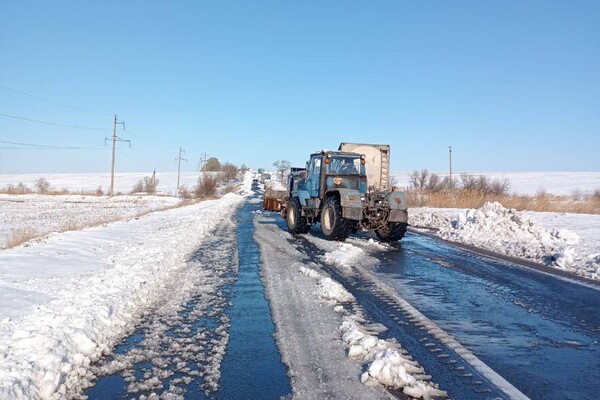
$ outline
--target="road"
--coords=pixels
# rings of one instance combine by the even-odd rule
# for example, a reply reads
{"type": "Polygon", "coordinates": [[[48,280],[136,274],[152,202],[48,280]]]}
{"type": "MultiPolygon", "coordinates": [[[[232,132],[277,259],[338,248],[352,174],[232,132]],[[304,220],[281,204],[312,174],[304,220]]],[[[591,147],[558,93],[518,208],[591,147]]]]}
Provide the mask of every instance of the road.
{"type": "Polygon", "coordinates": [[[262,212],[258,192],[231,219],[224,220],[210,241],[198,248],[172,289],[173,294],[131,328],[131,334],[107,357],[91,367],[90,381],[93,385],[85,393],[90,399],[161,395],[173,398],[279,398],[290,394],[297,399],[360,399],[407,398],[401,391],[367,387],[359,381],[365,365],[348,358],[339,328],[344,316],[317,296],[317,282],[299,271],[305,266],[333,278],[355,297],[354,303],[344,306],[361,315],[365,324],[382,324],[386,329],[379,334],[381,339],[396,339],[438,386],[455,399],[595,399],[600,388],[600,289],[459,248],[432,237],[410,233],[398,244],[382,246],[360,234],[345,241],[347,246],[360,249],[363,255],[349,266],[328,261],[327,255],[339,248],[339,243],[324,241],[315,228],[310,234],[291,237],[277,213],[262,212]]]}
{"type": "MultiPolygon", "coordinates": [[[[366,310],[371,322],[383,323],[389,330],[386,334],[400,339],[403,345],[452,398],[508,398],[519,393],[534,399],[597,399],[600,385],[600,287],[551,275],[510,262],[465,250],[429,236],[410,233],[397,245],[381,249],[370,244],[368,234],[352,238],[346,242],[364,250],[367,258],[374,258],[363,267],[360,262],[349,268],[324,263],[325,255],[336,247],[321,239],[317,227],[308,236],[288,237],[287,242],[308,260],[318,265],[354,295],[366,310]],[[411,319],[410,314],[400,306],[403,301],[421,313],[438,328],[450,335],[471,352],[476,361],[464,360],[411,319]],[[516,389],[500,390],[498,376],[507,381],[516,389]],[[436,354],[450,355],[440,359],[436,354]],[[442,350],[433,353],[429,349],[442,350]]],[[[269,229],[276,235],[285,230],[285,222],[274,216],[269,229]]]]}

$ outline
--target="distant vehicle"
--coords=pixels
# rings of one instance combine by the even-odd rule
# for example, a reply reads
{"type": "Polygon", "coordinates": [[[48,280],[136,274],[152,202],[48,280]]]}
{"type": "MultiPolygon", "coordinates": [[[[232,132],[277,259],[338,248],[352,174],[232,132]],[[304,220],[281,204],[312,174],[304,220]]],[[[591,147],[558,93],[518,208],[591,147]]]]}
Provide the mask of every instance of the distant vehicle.
{"type": "Polygon", "coordinates": [[[262,174],[266,171],[262,168],[259,168],[257,171],[258,174],[262,174]]]}
{"type": "MultiPolygon", "coordinates": [[[[343,240],[351,233],[358,230],[373,230],[381,241],[391,241],[400,240],[407,230],[408,218],[407,204],[404,193],[389,189],[389,161],[390,147],[386,145],[375,145],[342,143],[339,149],[351,147],[365,152],[361,153],[346,151],[322,151],[311,154],[305,168],[292,168],[288,178],[286,197],[277,199],[282,217],[287,220],[288,230],[295,234],[308,232],[313,224],[319,222],[325,239],[343,240]]],[[[266,206],[274,203],[271,201],[265,201],[266,206]]]]}
{"type": "Polygon", "coordinates": [[[262,173],[260,178],[260,182],[264,184],[267,180],[270,181],[271,179],[271,174],[266,173],[262,173]]]}

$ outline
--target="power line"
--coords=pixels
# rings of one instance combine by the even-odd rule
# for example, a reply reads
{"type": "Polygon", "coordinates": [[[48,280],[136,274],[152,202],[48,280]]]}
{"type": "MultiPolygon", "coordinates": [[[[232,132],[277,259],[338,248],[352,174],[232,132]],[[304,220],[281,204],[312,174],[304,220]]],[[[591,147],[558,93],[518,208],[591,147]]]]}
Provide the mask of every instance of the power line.
{"type": "MultiPolygon", "coordinates": [[[[128,124],[130,134],[138,138],[147,148],[152,149],[159,152],[163,152],[164,149],[160,149],[151,144],[150,141],[147,142],[148,137],[146,136],[142,137],[141,135],[144,135],[144,132],[142,132],[134,126],[130,124],[128,124]],[[133,132],[138,132],[140,134],[139,136],[133,132]]],[[[155,144],[157,144],[156,141],[155,144]]]]}
{"type": "MultiPolygon", "coordinates": [[[[43,149],[67,149],[71,150],[92,149],[96,149],[105,148],[102,145],[86,147],[72,146],[62,146],[48,145],[36,144],[16,142],[4,141],[0,141],[0,143],[13,145],[24,146],[34,147],[34,149],[38,148],[43,149]]],[[[15,149],[27,149],[29,148],[23,147],[16,147],[15,149]]],[[[7,146],[3,148],[8,148],[7,146]]]]}
{"type": "Polygon", "coordinates": [[[111,114],[102,113],[79,107],[74,106],[53,100],[31,94],[12,88],[0,84],[0,88],[14,92],[26,96],[40,100],[59,105],[65,107],[94,114],[108,116],[111,114]]]}
{"type": "Polygon", "coordinates": [[[56,126],[66,127],[71,128],[91,130],[110,130],[107,128],[98,128],[78,126],[51,122],[38,120],[22,117],[16,116],[0,113],[0,116],[21,120],[38,123],[56,126]]]}

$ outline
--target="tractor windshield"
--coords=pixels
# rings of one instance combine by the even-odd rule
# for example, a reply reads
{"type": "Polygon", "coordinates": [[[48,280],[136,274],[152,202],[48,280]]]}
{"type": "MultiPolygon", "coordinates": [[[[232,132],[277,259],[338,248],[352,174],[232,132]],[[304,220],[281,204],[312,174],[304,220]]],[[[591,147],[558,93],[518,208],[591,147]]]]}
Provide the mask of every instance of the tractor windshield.
{"type": "Polygon", "coordinates": [[[358,190],[359,192],[364,193],[367,191],[367,181],[365,169],[365,165],[362,164],[360,157],[352,156],[331,156],[328,163],[326,163],[326,179],[325,186],[326,190],[339,189],[341,188],[358,190]]]}
{"type": "Polygon", "coordinates": [[[364,168],[359,157],[337,156],[332,156],[331,161],[326,167],[326,174],[351,175],[357,175],[359,174],[364,175],[365,173],[364,168]]]}

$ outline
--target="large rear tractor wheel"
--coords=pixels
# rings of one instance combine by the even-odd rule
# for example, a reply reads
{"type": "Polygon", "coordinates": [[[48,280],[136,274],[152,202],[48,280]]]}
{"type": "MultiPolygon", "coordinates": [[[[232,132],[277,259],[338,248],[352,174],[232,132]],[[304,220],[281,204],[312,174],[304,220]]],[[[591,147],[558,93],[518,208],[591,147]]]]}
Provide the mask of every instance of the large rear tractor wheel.
{"type": "Polygon", "coordinates": [[[310,230],[310,226],[307,222],[307,219],[301,215],[301,210],[299,200],[295,198],[289,201],[286,218],[287,221],[288,231],[293,234],[306,233],[310,230]]]}
{"type": "Polygon", "coordinates": [[[375,232],[379,240],[386,242],[396,241],[401,240],[404,236],[407,230],[407,223],[401,223],[389,222],[386,227],[376,230],[375,232]]]}
{"type": "Polygon", "coordinates": [[[321,229],[326,240],[345,240],[352,230],[356,223],[355,221],[349,220],[342,217],[342,209],[338,200],[334,197],[330,197],[326,201],[321,211],[321,229]]]}

